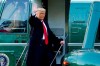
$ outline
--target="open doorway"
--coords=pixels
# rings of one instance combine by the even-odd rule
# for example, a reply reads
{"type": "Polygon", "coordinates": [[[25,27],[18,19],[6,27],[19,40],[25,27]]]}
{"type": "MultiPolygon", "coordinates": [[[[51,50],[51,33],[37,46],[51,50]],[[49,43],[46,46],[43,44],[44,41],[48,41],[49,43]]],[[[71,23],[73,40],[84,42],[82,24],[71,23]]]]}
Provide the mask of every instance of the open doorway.
{"type": "Polygon", "coordinates": [[[46,13],[45,20],[48,21],[48,0],[42,0],[42,7],[46,9],[46,13]]]}

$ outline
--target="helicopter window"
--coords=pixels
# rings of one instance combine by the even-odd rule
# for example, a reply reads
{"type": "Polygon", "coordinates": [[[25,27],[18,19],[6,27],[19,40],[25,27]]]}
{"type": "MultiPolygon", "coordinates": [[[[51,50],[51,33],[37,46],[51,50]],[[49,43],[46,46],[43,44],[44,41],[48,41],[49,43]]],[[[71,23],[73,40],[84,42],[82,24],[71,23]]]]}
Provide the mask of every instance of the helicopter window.
{"type": "Polygon", "coordinates": [[[6,6],[1,5],[0,3],[0,9],[2,6],[3,9],[4,6],[4,9],[1,10],[3,11],[0,10],[0,16],[1,14],[0,19],[0,32],[4,32],[15,33],[26,33],[27,31],[27,23],[29,11],[28,12],[29,6],[29,5],[28,1],[24,0],[20,1],[15,0],[11,1],[13,0],[8,0],[5,5],[6,6]]]}
{"type": "Polygon", "coordinates": [[[99,23],[97,33],[95,42],[98,43],[100,43],[100,20],[99,18],[99,23]]]}

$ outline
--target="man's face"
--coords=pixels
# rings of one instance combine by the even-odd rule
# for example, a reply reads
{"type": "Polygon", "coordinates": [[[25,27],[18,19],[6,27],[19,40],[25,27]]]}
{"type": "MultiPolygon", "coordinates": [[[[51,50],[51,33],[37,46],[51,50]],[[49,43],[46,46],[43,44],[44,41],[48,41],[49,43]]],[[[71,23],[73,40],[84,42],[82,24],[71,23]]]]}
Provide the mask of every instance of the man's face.
{"type": "Polygon", "coordinates": [[[45,11],[37,11],[36,14],[37,18],[41,20],[43,20],[45,17],[45,11]]]}

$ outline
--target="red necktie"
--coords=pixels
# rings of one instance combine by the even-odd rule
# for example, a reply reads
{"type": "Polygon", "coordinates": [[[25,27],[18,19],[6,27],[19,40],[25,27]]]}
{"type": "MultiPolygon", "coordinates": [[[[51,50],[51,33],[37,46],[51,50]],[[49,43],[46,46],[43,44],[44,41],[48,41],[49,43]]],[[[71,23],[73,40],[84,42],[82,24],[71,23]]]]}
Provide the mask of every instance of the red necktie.
{"type": "Polygon", "coordinates": [[[46,28],[46,27],[43,22],[45,21],[42,21],[44,33],[45,40],[45,44],[48,45],[48,34],[46,28]]]}

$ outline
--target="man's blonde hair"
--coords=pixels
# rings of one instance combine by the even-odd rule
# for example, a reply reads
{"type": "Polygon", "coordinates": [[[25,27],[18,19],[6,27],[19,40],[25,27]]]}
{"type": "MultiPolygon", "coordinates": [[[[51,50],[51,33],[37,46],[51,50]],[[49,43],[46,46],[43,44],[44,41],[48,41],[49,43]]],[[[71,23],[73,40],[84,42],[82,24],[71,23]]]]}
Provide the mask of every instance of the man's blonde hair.
{"type": "Polygon", "coordinates": [[[39,11],[47,12],[46,11],[46,9],[42,8],[38,8],[37,7],[36,12],[39,11]]]}

